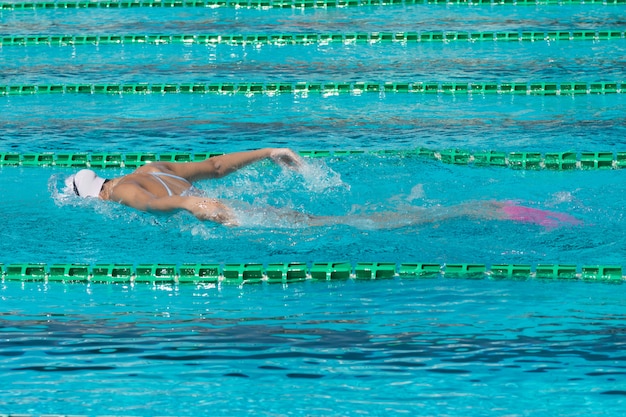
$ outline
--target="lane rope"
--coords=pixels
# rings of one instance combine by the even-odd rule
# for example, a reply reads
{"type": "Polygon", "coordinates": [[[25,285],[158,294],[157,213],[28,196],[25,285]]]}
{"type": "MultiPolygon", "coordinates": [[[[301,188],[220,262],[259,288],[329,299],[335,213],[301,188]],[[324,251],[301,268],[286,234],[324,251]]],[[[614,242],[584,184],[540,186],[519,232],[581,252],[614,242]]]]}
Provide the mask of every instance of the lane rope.
{"type": "MultiPolygon", "coordinates": [[[[372,151],[356,150],[304,150],[299,152],[303,157],[314,158],[342,158],[368,154],[396,158],[419,158],[438,161],[449,164],[477,167],[497,167],[524,170],[618,170],[626,168],[626,151],[616,152],[611,151],[553,152],[513,152],[487,151],[473,152],[458,149],[436,150],[424,148],[406,150],[376,150],[372,151]]],[[[155,161],[178,162],[187,162],[200,161],[222,154],[218,152],[189,153],[183,152],[156,153],[146,152],[119,153],[115,152],[92,153],[78,152],[55,152],[30,153],[4,152],[0,151],[0,167],[50,167],[73,168],[135,168],[155,161]]]]}
{"type": "Polygon", "coordinates": [[[187,7],[218,8],[222,7],[233,8],[278,9],[299,9],[345,7],[432,5],[439,5],[450,6],[454,5],[481,6],[568,6],[572,5],[589,6],[621,6],[626,5],[626,0],[315,0],[146,0],[124,1],[36,1],[30,2],[0,3],[0,11],[28,10],[69,9],[118,9],[141,8],[176,8],[187,7]]]}
{"type": "Polygon", "coordinates": [[[386,32],[354,33],[254,34],[182,34],[172,35],[168,34],[152,35],[143,34],[113,35],[28,35],[0,36],[0,47],[17,46],[36,46],[40,45],[53,46],[107,45],[149,44],[154,45],[174,44],[225,45],[233,46],[248,45],[320,45],[337,43],[342,44],[364,44],[397,43],[409,44],[425,42],[470,42],[493,41],[513,42],[594,41],[614,40],[626,38],[626,32],[621,29],[590,30],[507,31],[489,32],[455,31],[386,32]]]}
{"type": "Polygon", "coordinates": [[[181,284],[190,283],[219,284],[290,283],[308,281],[362,280],[444,278],[500,280],[504,279],[523,280],[560,280],[622,284],[626,279],[621,265],[584,265],[580,267],[572,264],[495,264],[449,263],[445,264],[429,263],[356,262],[314,262],[310,265],[303,262],[284,263],[231,263],[147,264],[97,264],[65,263],[61,264],[29,263],[0,264],[0,276],[6,281],[104,283],[139,284],[181,284]]]}
{"type": "Polygon", "coordinates": [[[256,95],[298,94],[303,95],[313,94],[336,95],[343,94],[360,95],[366,93],[457,94],[503,94],[526,95],[560,95],[603,94],[618,94],[622,93],[625,82],[611,81],[583,82],[568,81],[554,82],[442,82],[435,81],[431,82],[314,82],[251,83],[247,82],[237,83],[163,83],[88,84],[20,84],[0,85],[0,96],[48,94],[148,94],[212,94],[231,95],[235,94],[256,95]]]}

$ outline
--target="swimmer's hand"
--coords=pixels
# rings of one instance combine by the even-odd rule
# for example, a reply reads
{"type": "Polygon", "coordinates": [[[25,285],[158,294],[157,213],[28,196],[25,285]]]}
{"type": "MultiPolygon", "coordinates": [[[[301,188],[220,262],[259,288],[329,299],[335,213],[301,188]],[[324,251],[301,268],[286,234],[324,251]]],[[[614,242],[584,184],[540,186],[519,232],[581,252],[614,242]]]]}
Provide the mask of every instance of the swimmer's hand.
{"type": "Polygon", "coordinates": [[[288,148],[275,148],[270,151],[270,157],[274,162],[283,167],[298,171],[304,164],[302,158],[296,153],[292,150],[288,148]]]}
{"type": "Polygon", "coordinates": [[[198,197],[188,197],[187,210],[200,220],[205,221],[210,221],[222,224],[226,226],[238,226],[239,224],[234,213],[231,208],[220,202],[214,199],[198,197]]]}

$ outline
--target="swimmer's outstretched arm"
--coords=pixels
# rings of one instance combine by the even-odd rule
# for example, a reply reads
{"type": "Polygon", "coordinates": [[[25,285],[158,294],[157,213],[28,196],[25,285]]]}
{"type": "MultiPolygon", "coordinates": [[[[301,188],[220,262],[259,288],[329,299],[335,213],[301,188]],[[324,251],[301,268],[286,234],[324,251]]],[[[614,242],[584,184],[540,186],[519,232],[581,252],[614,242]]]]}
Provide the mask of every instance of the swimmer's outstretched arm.
{"type": "Polygon", "coordinates": [[[293,169],[299,169],[303,163],[299,155],[290,149],[286,148],[266,148],[256,150],[232,153],[212,157],[200,162],[181,163],[169,163],[168,168],[177,175],[185,178],[192,182],[198,180],[223,177],[255,162],[266,159],[271,159],[279,165],[293,169]]]}
{"type": "Polygon", "coordinates": [[[236,217],[231,209],[224,204],[214,199],[192,196],[176,196],[156,197],[149,192],[137,187],[133,184],[121,184],[116,187],[108,199],[142,211],[157,213],[167,213],[182,210],[188,211],[200,220],[210,221],[233,226],[238,224],[236,217]]]}

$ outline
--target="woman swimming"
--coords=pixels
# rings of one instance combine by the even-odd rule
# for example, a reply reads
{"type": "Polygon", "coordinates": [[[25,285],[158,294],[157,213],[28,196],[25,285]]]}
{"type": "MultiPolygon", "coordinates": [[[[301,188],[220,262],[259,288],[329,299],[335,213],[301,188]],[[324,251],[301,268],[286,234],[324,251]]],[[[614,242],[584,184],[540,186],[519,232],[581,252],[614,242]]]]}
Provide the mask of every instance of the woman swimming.
{"type": "MultiPolygon", "coordinates": [[[[232,208],[217,200],[209,198],[192,185],[197,180],[223,177],[254,162],[269,158],[281,166],[297,170],[304,166],[301,158],[292,150],[285,148],[266,148],[252,151],[240,152],[211,157],[201,162],[176,163],[164,162],[155,162],[144,165],[130,174],[112,179],[101,178],[92,170],[84,169],[66,179],[66,184],[77,196],[98,198],[120,203],[142,211],[161,213],[186,210],[199,219],[234,226],[240,224],[232,208]]],[[[303,225],[312,226],[343,224],[356,226],[363,225],[376,228],[390,228],[437,222],[462,217],[489,220],[508,220],[538,224],[550,229],[562,225],[574,225],[582,223],[577,219],[565,214],[522,206],[510,201],[478,201],[460,204],[455,206],[426,208],[415,207],[399,212],[387,212],[364,215],[318,216],[277,209],[276,213],[303,225]]]]}

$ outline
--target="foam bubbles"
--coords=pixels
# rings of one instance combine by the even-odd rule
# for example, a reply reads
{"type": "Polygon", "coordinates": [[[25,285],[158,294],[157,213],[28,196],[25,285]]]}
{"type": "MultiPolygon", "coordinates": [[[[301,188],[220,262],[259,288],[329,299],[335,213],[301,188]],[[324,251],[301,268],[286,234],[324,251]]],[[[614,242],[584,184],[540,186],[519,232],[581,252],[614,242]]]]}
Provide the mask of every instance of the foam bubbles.
{"type": "Polygon", "coordinates": [[[562,203],[566,203],[574,201],[575,198],[572,192],[568,191],[562,191],[560,192],[554,193],[552,196],[552,202],[556,204],[562,203]]]}
{"type": "Polygon", "coordinates": [[[311,216],[303,212],[298,211],[288,207],[275,207],[257,202],[250,205],[238,202],[234,202],[232,205],[237,218],[239,227],[250,228],[272,228],[289,229],[306,227],[310,224],[311,216]]]}
{"type": "Polygon", "coordinates": [[[413,187],[412,188],[409,194],[406,199],[409,203],[415,200],[420,200],[425,198],[425,194],[423,186],[423,184],[418,184],[413,187]]]}
{"type": "Polygon", "coordinates": [[[60,174],[53,174],[48,180],[48,190],[56,206],[63,206],[68,204],[72,204],[74,200],[78,200],[78,198],[75,194],[73,190],[70,186],[65,184],[65,178],[61,178],[60,174]],[[60,181],[63,185],[63,187],[59,187],[60,181]]]}
{"type": "Polygon", "coordinates": [[[322,160],[307,162],[301,167],[299,171],[302,177],[303,183],[307,190],[317,193],[321,193],[334,188],[343,188],[349,191],[350,189],[350,185],[345,183],[341,178],[341,175],[330,168],[322,160]]]}

